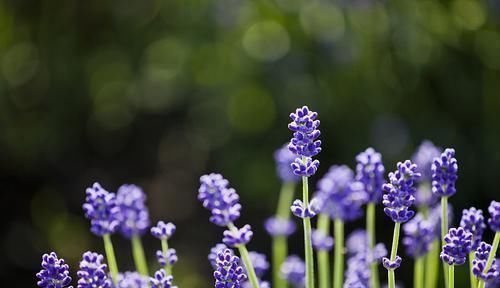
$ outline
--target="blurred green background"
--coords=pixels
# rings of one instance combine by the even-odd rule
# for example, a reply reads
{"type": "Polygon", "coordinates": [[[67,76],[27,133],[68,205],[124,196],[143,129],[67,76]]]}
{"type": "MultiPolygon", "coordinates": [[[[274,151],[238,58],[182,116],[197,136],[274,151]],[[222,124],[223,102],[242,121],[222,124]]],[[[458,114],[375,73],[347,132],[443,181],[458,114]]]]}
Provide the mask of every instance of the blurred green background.
{"type": "MultiPolygon", "coordinates": [[[[459,192],[451,199],[456,214],[472,205],[483,208],[499,194],[500,128],[500,2],[472,0],[437,1],[311,0],[226,0],[56,1],[0,0],[0,170],[2,211],[7,220],[2,221],[0,272],[3,278],[17,281],[15,287],[33,287],[41,253],[54,250],[71,264],[75,272],[81,253],[89,249],[103,251],[101,242],[88,231],[88,224],[81,211],[85,188],[97,180],[112,192],[123,183],[137,183],[147,192],[152,221],[161,219],[175,222],[179,229],[171,243],[178,251],[180,260],[175,270],[178,286],[190,288],[207,287],[212,281],[206,255],[210,247],[221,239],[222,230],[208,222],[208,214],[196,200],[199,175],[213,171],[223,173],[240,194],[244,208],[239,224],[251,223],[256,231],[250,249],[269,253],[269,239],[262,227],[262,221],[273,212],[280,184],[275,175],[272,152],[289,139],[288,114],[295,108],[306,104],[320,113],[323,147],[319,174],[311,179],[312,186],[332,163],[354,165],[354,155],[371,145],[383,153],[387,172],[394,169],[395,162],[409,158],[422,139],[429,139],[439,146],[456,148],[460,166],[459,192]]],[[[128,242],[114,236],[121,270],[133,269],[128,242]]],[[[393,227],[378,206],[378,238],[389,246],[393,227]]],[[[412,263],[407,257],[397,277],[410,288],[412,263]]],[[[144,239],[150,262],[159,244],[148,236],[144,239]]],[[[299,254],[302,248],[300,233],[291,238],[293,251],[299,254]]],[[[360,221],[348,226],[348,230],[364,224],[360,221]]],[[[466,273],[457,273],[465,282],[466,273]]]]}

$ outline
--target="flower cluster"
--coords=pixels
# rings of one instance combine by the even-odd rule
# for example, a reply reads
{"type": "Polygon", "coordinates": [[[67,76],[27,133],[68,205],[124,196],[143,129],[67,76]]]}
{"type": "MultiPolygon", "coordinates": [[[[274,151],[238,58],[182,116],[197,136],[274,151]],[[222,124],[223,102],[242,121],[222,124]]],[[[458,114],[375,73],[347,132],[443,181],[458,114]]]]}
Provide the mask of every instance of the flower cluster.
{"type": "Polygon", "coordinates": [[[247,224],[240,229],[228,230],[224,231],[223,236],[224,234],[223,240],[224,244],[225,244],[231,247],[235,247],[240,245],[244,245],[248,243],[251,239],[253,235],[253,233],[251,230],[251,226],[247,224]]]}
{"type": "Polygon", "coordinates": [[[461,227],[457,228],[451,228],[444,238],[445,245],[443,246],[440,254],[440,258],[445,262],[450,265],[461,265],[465,263],[467,255],[471,250],[472,240],[472,234],[466,231],[461,227]]]}
{"type": "Polygon", "coordinates": [[[403,225],[403,230],[405,235],[403,239],[403,243],[406,248],[407,254],[415,258],[421,257],[427,253],[430,249],[431,245],[435,238],[434,229],[435,224],[431,221],[425,219],[421,214],[417,214],[416,216],[403,225]]]}
{"type": "Polygon", "coordinates": [[[438,157],[434,159],[431,170],[432,170],[432,192],[436,195],[442,197],[447,197],[451,196],[456,193],[456,189],[455,184],[458,177],[458,166],[457,161],[455,157],[455,149],[448,148],[438,157]]]}
{"type": "Polygon", "coordinates": [[[415,196],[415,204],[418,206],[430,206],[434,205],[438,201],[438,197],[432,193],[431,186],[431,182],[432,172],[431,170],[432,164],[435,158],[440,156],[441,150],[437,147],[430,141],[424,140],[418,148],[411,160],[417,165],[417,172],[421,174],[421,178],[417,181],[418,185],[417,190],[415,196]]]}
{"type": "Polygon", "coordinates": [[[103,263],[104,257],[100,254],[88,251],[89,252],[84,253],[82,258],[83,258],[79,265],[80,269],[77,273],[78,279],[78,288],[107,288],[111,287],[111,283],[107,276],[107,265],[103,263]]]}
{"type": "Polygon", "coordinates": [[[374,203],[378,203],[382,196],[382,186],[384,183],[384,177],[385,169],[382,162],[382,158],[381,154],[377,152],[372,148],[368,148],[356,156],[357,165],[356,168],[356,180],[362,183],[364,192],[367,194],[367,201],[374,203]]]}
{"type": "Polygon", "coordinates": [[[213,269],[216,269],[217,267],[217,258],[219,253],[227,249],[228,250],[231,252],[232,252],[232,250],[228,248],[225,244],[221,243],[219,243],[212,247],[208,256],[209,263],[210,263],[213,269]]]}
{"type": "Polygon", "coordinates": [[[120,186],[117,192],[116,200],[120,210],[120,230],[123,236],[130,238],[137,235],[142,235],[149,228],[150,222],[148,209],[145,203],[146,199],[146,196],[142,189],[135,185],[125,184],[120,186]]]}
{"type": "Polygon", "coordinates": [[[474,275],[479,278],[485,281],[490,281],[495,279],[499,277],[500,273],[497,269],[496,259],[494,260],[491,266],[488,271],[484,271],[486,266],[486,264],[488,257],[491,252],[491,245],[484,242],[481,242],[474,254],[475,256],[473,262],[473,266],[472,270],[474,275]]]}
{"type": "Polygon", "coordinates": [[[240,288],[242,283],[247,279],[247,277],[242,266],[241,267],[239,263],[239,259],[230,249],[226,249],[218,253],[216,260],[216,269],[214,273],[215,283],[215,288],[240,288]]]}
{"type": "Polygon", "coordinates": [[[310,111],[306,105],[301,108],[297,108],[295,113],[291,113],[290,117],[292,121],[288,126],[289,129],[294,132],[291,140],[288,146],[291,152],[298,156],[291,165],[294,174],[298,176],[311,176],[315,174],[319,166],[319,161],[311,158],[316,155],[321,151],[321,141],[317,139],[320,135],[318,128],[320,124],[320,121],[316,119],[318,115],[316,112],[310,111]]]}
{"type": "Polygon", "coordinates": [[[118,274],[117,279],[117,284],[115,288],[149,288],[149,281],[148,277],[142,275],[137,272],[133,272],[127,271],[128,272],[118,274]]]}
{"type": "Polygon", "coordinates": [[[488,211],[491,217],[489,218],[488,223],[491,229],[492,230],[496,232],[500,232],[500,202],[494,201],[493,200],[488,208],[488,211]]]}
{"type": "Polygon", "coordinates": [[[320,250],[327,251],[331,250],[334,244],[334,239],[323,231],[314,229],[312,232],[312,244],[315,250],[320,251],[320,250]]]}
{"type": "Polygon", "coordinates": [[[239,196],[234,189],[229,187],[229,183],[221,174],[212,173],[200,177],[200,186],[198,192],[198,199],[202,202],[203,207],[211,211],[212,215],[210,219],[211,222],[219,226],[226,226],[230,223],[238,219],[240,216],[241,205],[239,203],[239,196]]]}
{"type": "Polygon", "coordinates": [[[294,233],[296,230],[296,225],[294,221],[293,220],[285,219],[278,217],[270,217],[265,221],[264,226],[264,227],[269,235],[274,236],[283,236],[287,237],[294,233]]]}
{"type": "Polygon", "coordinates": [[[55,252],[51,252],[50,254],[44,254],[42,257],[42,264],[41,262],[42,270],[35,275],[40,279],[37,283],[38,287],[55,288],[60,288],[69,287],[71,288],[70,284],[72,279],[69,275],[69,266],[65,263],[64,259],[59,259],[55,252]]]}
{"type": "Polygon", "coordinates": [[[279,149],[274,152],[274,158],[276,165],[277,174],[282,182],[296,182],[300,180],[300,177],[294,174],[292,169],[291,164],[295,161],[296,157],[289,149],[287,143],[279,149]]]}
{"type": "Polygon", "coordinates": [[[280,268],[280,273],[281,277],[287,281],[291,285],[297,288],[304,287],[305,281],[305,275],[306,269],[304,261],[299,257],[295,255],[292,255],[287,257],[285,261],[282,264],[280,268]]]}
{"type": "Polygon", "coordinates": [[[464,228],[464,230],[472,234],[472,250],[476,250],[476,249],[481,241],[484,230],[486,227],[483,215],[482,210],[472,207],[469,209],[464,209],[462,213],[462,217],[460,222],[460,226],[464,228]]]}
{"type": "Polygon", "coordinates": [[[169,240],[175,232],[176,228],[176,227],[172,222],[166,223],[162,221],[159,221],[156,226],[152,227],[151,230],[151,234],[155,237],[160,240],[169,240]]]}
{"type": "Polygon", "coordinates": [[[154,273],[154,277],[150,277],[150,280],[151,288],[177,288],[177,286],[173,286],[172,282],[173,280],[173,276],[169,275],[167,276],[165,271],[162,269],[159,270],[154,273]]]}
{"type": "Polygon", "coordinates": [[[408,209],[414,203],[414,195],[416,190],[414,186],[415,180],[420,177],[420,173],[416,172],[416,165],[409,160],[397,163],[397,170],[393,172],[389,173],[389,183],[384,184],[383,189],[388,193],[383,195],[383,205],[385,205],[384,212],[395,222],[405,222],[412,218],[414,214],[414,211],[408,209]]]}
{"type": "Polygon", "coordinates": [[[178,262],[178,257],[175,249],[171,248],[168,248],[165,254],[162,250],[157,250],[156,253],[156,258],[161,267],[168,266],[166,265],[171,266],[178,262]]]}
{"type": "Polygon", "coordinates": [[[313,199],[309,204],[306,208],[306,206],[301,200],[297,199],[295,199],[290,208],[291,210],[294,215],[300,218],[311,218],[313,217],[319,212],[320,208],[319,208],[317,199],[313,199]]]}
{"type": "Polygon", "coordinates": [[[83,205],[83,209],[85,214],[85,217],[89,219],[91,223],[91,232],[99,236],[116,232],[120,225],[120,210],[116,202],[116,195],[103,189],[99,183],[94,183],[92,186],[86,189],[86,201],[83,205]]]}

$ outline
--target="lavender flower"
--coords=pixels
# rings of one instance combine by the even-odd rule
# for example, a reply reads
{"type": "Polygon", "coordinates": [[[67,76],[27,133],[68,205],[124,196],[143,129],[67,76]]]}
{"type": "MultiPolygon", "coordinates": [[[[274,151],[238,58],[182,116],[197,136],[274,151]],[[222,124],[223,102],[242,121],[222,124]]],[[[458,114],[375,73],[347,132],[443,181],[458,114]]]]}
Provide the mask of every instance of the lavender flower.
{"type": "Polygon", "coordinates": [[[311,218],[315,216],[319,211],[318,203],[316,199],[313,199],[306,208],[304,204],[301,200],[297,199],[295,199],[290,208],[293,214],[298,217],[301,218],[311,218]]]}
{"type": "Polygon", "coordinates": [[[424,219],[421,214],[417,214],[415,217],[403,225],[403,230],[405,234],[403,239],[403,243],[406,248],[407,254],[415,258],[420,257],[424,255],[430,250],[432,243],[435,239],[434,228],[434,223],[430,221],[424,219]]]}
{"type": "Polygon", "coordinates": [[[35,275],[40,279],[37,283],[38,287],[55,288],[60,288],[67,287],[71,288],[73,286],[68,286],[71,282],[72,279],[69,275],[69,266],[65,263],[64,259],[59,259],[54,251],[49,254],[44,254],[42,257],[42,264],[41,262],[42,270],[35,275]]]}
{"type": "Polygon", "coordinates": [[[356,156],[357,165],[356,168],[356,180],[363,184],[363,189],[367,196],[368,201],[375,203],[379,202],[382,196],[382,186],[384,182],[384,177],[385,169],[382,162],[382,158],[381,153],[376,152],[373,148],[369,148],[356,156]]]}
{"type": "Polygon", "coordinates": [[[448,148],[438,157],[434,159],[431,170],[432,170],[432,192],[436,195],[442,197],[447,197],[451,196],[456,193],[455,183],[458,177],[458,166],[457,161],[455,157],[455,149],[448,148]]]}
{"type": "Polygon", "coordinates": [[[352,254],[356,254],[361,252],[365,250],[368,244],[368,240],[366,232],[364,229],[357,229],[352,232],[349,235],[346,240],[345,244],[347,252],[347,253],[352,254]]]}
{"type": "Polygon", "coordinates": [[[296,157],[289,149],[287,143],[279,149],[274,152],[274,157],[276,164],[277,173],[282,182],[297,182],[301,178],[294,174],[291,165],[294,161],[296,157]]]}
{"type": "Polygon", "coordinates": [[[471,251],[472,239],[472,234],[466,231],[461,227],[457,228],[451,228],[444,238],[445,245],[444,245],[440,254],[440,258],[449,265],[460,265],[464,264],[468,253],[471,251]]]}
{"type": "Polygon", "coordinates": [[[121,274],[123,273],[118,274],[117,279],[117,286],[112,288],[149,288],[149,281],[148,277],[142,275],[137,272],[124,272],[126,273],[121,274]]]}
{"type": "Polygon", "coordinates": [[[150,222],[148,209],[145,203],[146,199],[146,195],[141,188],[135,185],[123,184],[118,190],[116,199],[117,203],[120,208],[120,231],[125,237],[130,238],[135,235],[141,235],[148,229],[150,222]]]}
{"type": "Polygon", "coordinates": [[[472,234],[472,250],[476,250],[478,246],[481,241],[483,232],[486,227],[483,215],[482,210],[472,207],[469,209],[464,209],[462,213],[462,217],[460,222],[460,226],[464,228],[464,230],[472,234]]]}
{"type": "Polygon", "coordinates": [[[259,253],[254,251],[250,251],[249,253],[249,257],[253,267],[257,276],[257,277],[261,278],[268,270],[270,266],[270,265],[265,254],[259,253]]]}
{"type": "Polygon", "coordinates": [[[392,262],[389,258],[385,257],[382,258],[382,263],[385,269],[386,268],[388,270],[394,270],[400,267],[400,266],[402,262],[402,258],[399,256],[397,254],[395,258],[392,262]]]}
{"type": "Polygon", "coordinates": [[[492,201],[488,209],[489,213],[491,217],[489,218],[488,223],[491,229],[495,232],[500,232],[500,202],[494,201],[492,201]]]}
{"type": "Polygon", "coordinates": [[[151,230],[151,234],[155,237],[160,240],[169,240],[175,232],[176,228],[176,227],[172,222],[166,223],[162,221],[159,221],[156,226],[152,227],[151,230]]]}
{"type": "Polygon", "coordinates": [[[473,266],[472,271],[474,275],[480,279],[484,280],[486,282],[491,281],[499,277],[500,273],[497,268],[496,260],[493,260],[492,264],[488,271],[484,271],[485,269],[488,257],[491,252],[491,245],[484,242],[481,242],[477,249],[475,253],[475,258],[473,261],[473,266]]]}
{"type": "Polygon", "coordinates": [[[435,158],[440,156],[441,150],[437,147],[430,141],[424,140],[418,148],[414,155],[412,157],[412,162],[417,165],[417,172],[421,174],[421,177],[418,181],[418,187],[415,196],[415,204],[418,206],[430,206],[434,205],[438,201],[438,197],[432,193],[431,188],[431,181],[432,173],[431,169],[433,161],[435,158]]]}
{"type": "Polygon", "coordinates": [[[238,257],[234,255],[234,251],[233,253],[230,249],[226,249],[220,252],[217,256],[216,265],[217,267],[214,273],[215,283],[215,288],[241,288],[241,283],[247,279],[246,275],[244,272],[243,267],[240,266],[238,257]]]}
{"type": "MultiPolygon", "coordinates": [[[[498,275],[498,276],[491,280],[487,282],[486,283],[485,287],[488,288],[496,288],[500,287],[500,275],[498,275]]],[[[500,259],[498,258],[496,259],[494,264],[496,271],[500,271],[500,259]]]]}
{"type": "Polygon", "coordinates": [[[210,219],[211,222],[219,226],[226,226],[230,223],[238,219],[240,216],[241,205],[239,203],[239,196],[234,189],[229,187],[229,182],[219,174],[212,173],[200,177],[200,185],[198,198],[202,203],[205,208],[211,211],[212,215],[210,219]]]}
{"type": "Polygon", "coordinates": [[[408,208],[413,204],[414,200],[415,189],[414,184],[415,180],[419,178],[420,174],[416,170],[416,165],[409,160],[404,161],[397,164],[397,170],[393,172],[389,173],[389,183],[384,184],[383,189],[388,193],[383,195],[383,205],[385,205],[384,212],[395,222],[405,222],[412,218],[415,212],[408,208]]]}
{"type": "Polygon", "coordinates": [[[314,229],[312,233],[312,244],[314,248],[318,251],[322,250],[325,251],[330,251],[334,245],[334,241],[333,237],[330,236],[323,232],[324,231],[314,229]]]}
{"type": "Polygon", "coordinates": [[[365,255],[366,254],[360,253],[350,257],[347,261],[347,268],[345,272],[345,279],[344,288],[370,288],[370,279],[371,273],[369,264],[366,260],[365,255]]]}
{"type": "Polygon", "coordinates": [[[294,233],[296,229],[296,226],[294,221],[292,220],[284,219],[277,217],[270,217],[265,221],[264,226],[268,234],[274,237],[275,236],[282,236],[287,237],[294,233]]]}
{"type": "Polygon", "coordinates": [[[173,286],[172,282],[173,280],[173,276],[169,275],[168,277],[163,269],[159,269],[161,270],[156,271],[154,275],[154,277],[150,277],[150,280],[151,288],[177,288],[177,286],[173,286]]]}
{"type": "Polygon", "coordinates": [[[363,212],[361,208],[362,204],[367,200],[366,194],[363,190],[363,186],[360,182],[354,181],[354,173],[350,168],[344,165],[342,166],[333,165],[322,179],[318,182],[317,187],[318,189],[312,202],[320,203],[319,207],[322,213],[326,213],[333,219],[340,219],[344,221],[352,221],[361,216],[363,212]]]}
{"type": "Polygon", "coordinates": [[[299,257],[295,255],[292,255],[287,257],[285,261],[282,264],[280,268],[280,273],[281,277],[294,287],[299,288],[304,287],[305,283],[305,274],[306,270],[304,261],[299,257]]]}
{"type": "Polygon", "coordinates": [[[99,183],[94,183],[93,186],[86,189],[86,201],[83,205],[83,209],[85,213],[85,217],[91,221],[91,232],[99,236],[116,232],[120,224],[119,218],[120,210],[116,203],[116,195],[107,191],[101,187],[99,183]]]}
{"type": "Polygon", "coordinates": [[[157,250],[156,253],[156,257],[159,264],[163,267],[167,265],[167,264],[171,266],[178,262],[178,258],[176,252],[176,250],[172,248],[168,248],[165,255],[162,250],[157,250]]]}
{"type": "Polygon", "coordinates": [[[208,259],[210,263],[214,270],[216,269],[217,265],[217,257],[219,253],[227,249],[230,251],[232,251],[233,250],[229,249],[228,248],[225,244],[221,243],[219,243],[212,247],[209,254],[208,255],[208,259]]]}
{"type": "Polygon", "coordinates": [[[251,239],[253,235],[253,233],[251,230],[251,226],[247,224],[240,229],[232,230],[228,230],[224,231],[223,236],[224,234],[223,240],[224,244],[225,244],[231,247],[235,247],[240,245],[244,245],[248,243],[251,239]]]}
{"type": "Polygon", "coordinates": [[[312,160],[312,157],[318,154],[321,150],[321,141],[317,139],[320,135],[320,131],[317,129],[320,125],[320,121],[316,119],[318,114],[309,110],[308,106],[304,106],[301,108],[297,108],[295,113],[291,113],[290,117],[292,121],[288,126],[289,129],[294,132],[293,137],[290,141],[288,147],[292,153],[298,156],[291,165],[293,171],[295,175],[308,177],[313,175],[317,171],[319,164],[319,160],[312,160]]]}
{"type": "Polygon", "coordinates": [[[100,254],[88,251],[83,254],[82,260],[80,263],[80,269],[77,273],[79,278],[77,288],[107,288],[111,287],[111,281],[108,279],[106,269],[107,271],[107,265],[103,263],[104,257],[100,254]]]}

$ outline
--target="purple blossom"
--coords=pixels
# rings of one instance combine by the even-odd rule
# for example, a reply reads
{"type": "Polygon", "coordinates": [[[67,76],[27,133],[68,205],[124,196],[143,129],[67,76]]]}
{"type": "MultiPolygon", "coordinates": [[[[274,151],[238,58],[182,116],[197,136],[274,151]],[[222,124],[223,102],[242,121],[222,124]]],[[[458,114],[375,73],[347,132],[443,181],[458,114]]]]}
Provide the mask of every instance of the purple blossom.
{"type": "Polygon", "coordinates": [[[451,228],[444,238],[445,245],[442,248],[440,255],[441,260],[445,262],[450,265],[460,265],[464,264],[468,253],[471,251],[472,239],[472,234],[468,232],[461,227],[457,228],[451,228]]]}
{"type": "Polygon", "coordinates": [[[238,219],[240,216],[241,205],[239,203],[239,196],[234,189],[229,187],[229,182],[219,174],[214,173],[200,176],[200,186],[198,196],[198,198],[202,203],[205,208],[211,211],[212,215],[210,219],[211,222],[219,226],[226,226],[230,223],[238,219]]]}
{"type": "Polygon", "coordinates": [[[439,157],[441,153],[441,149],[437,147],[430,141],[424,140],[418,148],[414,155],[412,157],[412,162],[417,165],[417,172],[421,174],[421,178],[417,181],[418,185],[417,190],[415,196],[415,204],[418,206],[430,206],[434,205],[438,201],[438,197],[432,193],[431,186],[431,181],[432,173],[431,169],[433,161],[437,157],[439,157]]]}
{"type": "Polygon", "coordinates": [[[295,161],[296,157],[289,149],[287,143],[279,149],[275,151],[274,156],[276,167],[277,173],[282,182],[298,182],[301,178],[294,174],[292,169],[291,164],[295,161]]]}
{"type": "Polygon", "coordinates": [[[340,219],[344,221],[352,221],[362,216],[363,211],[361,208],[362,204],[367,201],[366,194],[363,190],[363,185],[359,182],[354,180],[354,173],[350,168],[344,165],[340,166],[333,165],[321,180],[317,183],[317,191],[313,200],[317,203],[322,213],[326,213],[333,219],[340,219]]]}
{"type": "Polygon", "coordinates": [[[313,229],[312,234],[312,244],[315,250],[320,251],[320,250],[325,251],[330,251],[332,248],[334,244],[334,239],[321,230],[313,229]]]}
{"type": "Polygon", "coordinates": [[[385,169],[382,162],[382,158],[381,154],[377,152],[372,148],[368,148],[356,156],[357,165],[356,168],[356,180],[363,184],[363,189],[367,196],[369,202],[375,203],[379,202],[382,196],[382,186],[384,183],[384,177],[385,169]]]}
{"type": "Polygon", "coordinates": [[[165,254],[164,254],[162,250],[157,250],[156,253],[156,257],[159,264],[163,267],[167,265],[171,266],[178,262],[178,257],[175,249],[173,248],[168,248],[165,254]]]}
{"type": "Polygon", "coordinates": [[[302,288],[305,284],[305,275],[306,269],[304,261],[299,257],[295,255],[292,255],[287,257],[280,267],[280,274],[281,278],[285,279],[288,283],[297,288],[302,288]]]}
{"type": "Polygon", "coordinates": [[[407,254],[415,258],[421,257],[427,253],[430,249],[433,242],[435,238],[434,229],[435,229],[433,221],[428,221],[423,218],[421,214],[417,214],[416,216],[403,225],[403,230],[405,235],[403,239],[403,243],[406,248],[407,254]]]}
{"type": "Polygon", "coordinates": [[[464,230],[472,234],[472,250],[476,250],[476,249],[481,241],[483,232],[486,227],[483,215],[482,210],[472,207],[469,209],[464,209],[462,213],[462,217],[460,222],[460,226],[464,228],[464,230]]]}
{"type": "Polygon", "coordinates": [[[388,270],[394,270],[400,267],[400,266],[402,262],[402,258],[399,256],[397,254],[395,258],[392,262],[389,258],[385,257],[382,258],[382,263],[385,269],[386,268],[388,270]]]}
{"type": "Polygon", "coordinates": [[[416,165],[409,160],[404,161],[406,162],[398,162],[396,171],[389,173],[389,183],[384,184],[383,189],[388,193],[383,195],[383,205],[385,205],[384,212],[395,222],[405,222],[412,218],[415,212],[409,209],[415,200],[414,195],[416,190],[414,186],[415,180],[419,178],[420,174],[416,170],[416,165]]]}
{"type": "Polygon", "coordinates": [[[151,234],[155,237],[160,240],[169,240],[175,232],[176,230],[176,226],[172,223],[170,222],[166,223],[162,221],[159,221],[156,226],[152,227],[151,230],[151,234]]]}
{"type": "Polygon", "coordinates": [[[295,199],[290,208],[293,214],[298,217],[301,218],[311,218],[315,216],[319,211],[319,209],[317,199],[313,199],[306,208],[304,204],[301,200],[297,199],[295,199]]]}
{"type": "Polygon", "coordinates": [[[488,208],[488,211],[490,215],[490,218],[488,219],[488,223],[491,229],[495,232],[500,232],[500,202],[494,201],[493,200],[488,208]]]}
{"type": "Polygon", "coordinates": [[[216,269],[214,272],[215,284],[214,288],[240,288],[242,283],[247,279],[247,277],[242,266],[239,263],[239,259],[230,249],[226,249],[218,253],[216,260],[216,269]]]}
{"type": "Polygon", "coordinates": [[[135,185],[125,184],[120,186],[117,193],[117,204],[120,209],[120,230],[123,236],[130,238],[136,235],[141,235],[148,229],[150,222],[148,209],[145,203],[146,200],[146,196],[142,189],[135,185]]]}
{"type": "Polygon", "coordinates": [[[150,277],[150,280],[151,288],[177,288],[177,286],[173,286],[172,282],[173,280],[173,276],[169,275],[167,276],[165,271],[162,269],[159,270],[154,273],[154,277],[150,277]]]}
{"type": "Polygon", "coordinates": [[[350,256],[357,254],[364,254],[368,255],[366,259],[371,262],[375,262],[379,260],[383,257],[387,255],[387,250],[384,244],[380,243],[376,244],[373,250],[372,255],[369,255],[368,242],[366,231],[362,229],[357,229],[350,233],[346,240],[346,248],[347,252],[350,256]]]}
{"type": "Polygon", "coordinates": [[[250,251],[249,253],[249,257],[253,267],[254,267],[255,273],[257,277],[261,278],[268,270],[270,266],[270,265],[265,254],[259,253],[254,251],[250,251]]]}
{"type": "Polygon", "coordinates": [[[296,225],[293,220],[285,219],[277,217],[270,217],[265,221],[264,226],[268,234],[274,237],[275,236],[282,236],[287,237],[294,233],[296,230],[296,225]]]}
{"type": "Polygon", "coordinates": [[[111,282],[107,275],[107,265],[103,263],[104,257],[100,254],[88,251],[83,254],[82,260],[79,265],[80,269],[77,273],[78,279],[79,277],[77,288],[107,288],[111,287],[111,282]]]}
{"type": "Polygon", "coordinates": [[[442,197],[447,197],[451,196],[456,193],[456,189],[455,184],[458,178],[458,166],[457,161],[455,157],[455,149],[447,148],[440,156],[434,159],[431,170],[432,170],[432,192],[436,195],[442,197]]]}
{"type": "Polygon", "coordinates": [[[306,157],[302,158],[297,158],[291,163],[291,167],[295,175],[304,176],[308,177],[314,175],[319,167],[319,161],[317,160],[313,160],[313,159],[309,157],[306,157]]]}
{"type": "Polygon", "coordinates": [[[244,245],[248,243],[251,239],[253,235],[253,233],[251,230],[251,226],[247,224],[240,229],[231,230],[227,230],[223,232],[224,237],[222,241],[227,245],[231,247],[235,247],[240,245],[244,245]]]}
{"type": "Polygon", "coordinates": [[[149,288],[149,281],[148,277],[142,275],[137,272],[130,272],[128,271],[124,273],[119,273],[117,277],[117,286],[112,288],[149,288]]]}
{"type": "Polygon", "coordinates": [[[475,253],[475,257],[473,261],[473,266],[472,271],[475,276],[487,282],[491,281],[499,277],[500,273],[497,269],[496,259],[494,259],[492,264],[488,271],[484,271],[486,266],[487,260],[491,251],[491,245],[484,242],[481,242],[477,249],[475,253]]]}
{"type": "MultiPolygon", "coordinates": [[[[217,261],[217,255],[221,252],[229,248],[224,244],[223,243],[219,243],[212,247],[209,254],[208,255],[208,259],[213,269],[216,269],[217,261]]],[[[231,249],[228,250],[232,251],[231,249]]]]}
{"type": "MultiPolygon", "coordinates": [[[[496,288],[500,287],[500,275],[498,275],[498,276],[491,280],[487,282],[485,287],[488,288],[496,288]]],[[[495,265],[495,267],[496,271],[500,271],[500,259],[498,258],[496,258],[493,265],[495,265]]]]}
{"type": "Polygon", "coordinates": [[[44,254],[42,257],[42,264],[41,262],[42,269],[36,275],[39,280],[37,283],[37,286],[45,288],[54,288],[73,287],[71,286],[67,286],[71,283],[72,279],[69,275],[69,266],[65,263],[64,259],[59,259],[54,251],[49,254],[44,254]]]}
{"type": "Polygon", "coordinates": [[[116,203],[116,195],[107,191],[101,187],[99,183],[94,183],[92,186],[86,189],[86,201],[83,205],[83,209],[85,213],[85,217],[91,221],[91,232],[99,236],[116,232],[120,224],[119,218],[120,210],[116,203]]]}

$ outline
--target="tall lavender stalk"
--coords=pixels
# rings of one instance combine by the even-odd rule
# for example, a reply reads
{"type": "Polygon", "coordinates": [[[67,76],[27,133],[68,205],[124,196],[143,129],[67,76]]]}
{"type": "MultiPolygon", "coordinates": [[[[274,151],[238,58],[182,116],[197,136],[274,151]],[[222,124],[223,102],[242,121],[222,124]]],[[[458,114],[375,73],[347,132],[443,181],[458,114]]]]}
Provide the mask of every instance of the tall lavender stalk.
{"type": "MultiPolygon", "coordinates": [[[[492,201],[488,209],[489,215],[490,213],[490,218],[488,219],[488,223],[491,229],[491,230],[495,232],[493,243],[491,247],[489,255],[482,271],[483,273],[487,273],[489,271],[493,264],[495,257],[500,241],[500,202],[492,201]]],[[[478,288],[483,288],[485,285],[485,279],[480,279],[478,284],[478,288]]]]}
{"type": "Polygon", "coordinates": [[[309,197],[308,178],[316,173],[320,161],[311,159],[321,151],[321,142],[318,138],[321,132],[317,129],[321,123],[317,119],[318,113],[309,110],[306,105],[301,108],[297,108],[295,113],[291,113],[290,117],[292,121],[287,127],[294,132],[293,137],[290,141],[288,147],[297,157],[291,166],[295,175],[302,177],[303,187],[303,195],[302,200],[295,200],[291,208],[293,213],[297,216],[303,219],[304,233],[304,241],[306,272],[306,288],[314,288],[314,270],[313,249],[311,239],[311,223],[310,218],[316,215],[309,202],[309,197]]]}
{"type": "Polygon", "coordinates": [[[161,242],[162,250],[158,250],[156,253],[157,260],[164,270],[167,276],[172,275],[172,266],[177,262],[178,258],[175,249],[169,248],[168,241],[173,235],[177,227],[171,222],[167,223],[160,221],[155,226],[151,228],[151,234],[161,242]]]}
{"type": "Polygon", "coordinates": [[[443,262],[447,264],[448,274],[447,288],[454,288],[454,265],[463,265],[466,261],[467,254],[470,252],[472,243],[472,234],[468,232],[461,227],[458,228],[451,228],[444,238],[443,243],[444,243],[440,257],[443,262]]]}
{"type": "Polygon", "coordinates": [[[472,207],[469,209],[464,209],[462,213],[462,217],[460,222],[460,226],[467,232],[471,233],[472,237],[472,244],[471,251],[469,254],[469,273],[470,283],[471,287],[477,287],[477,280],[473,272],[473,268],[474,252],[477,249],[482,238],[482,235],[486,226],[484,222],[484,218],[482,212],[482,210],[472,207]]]}

